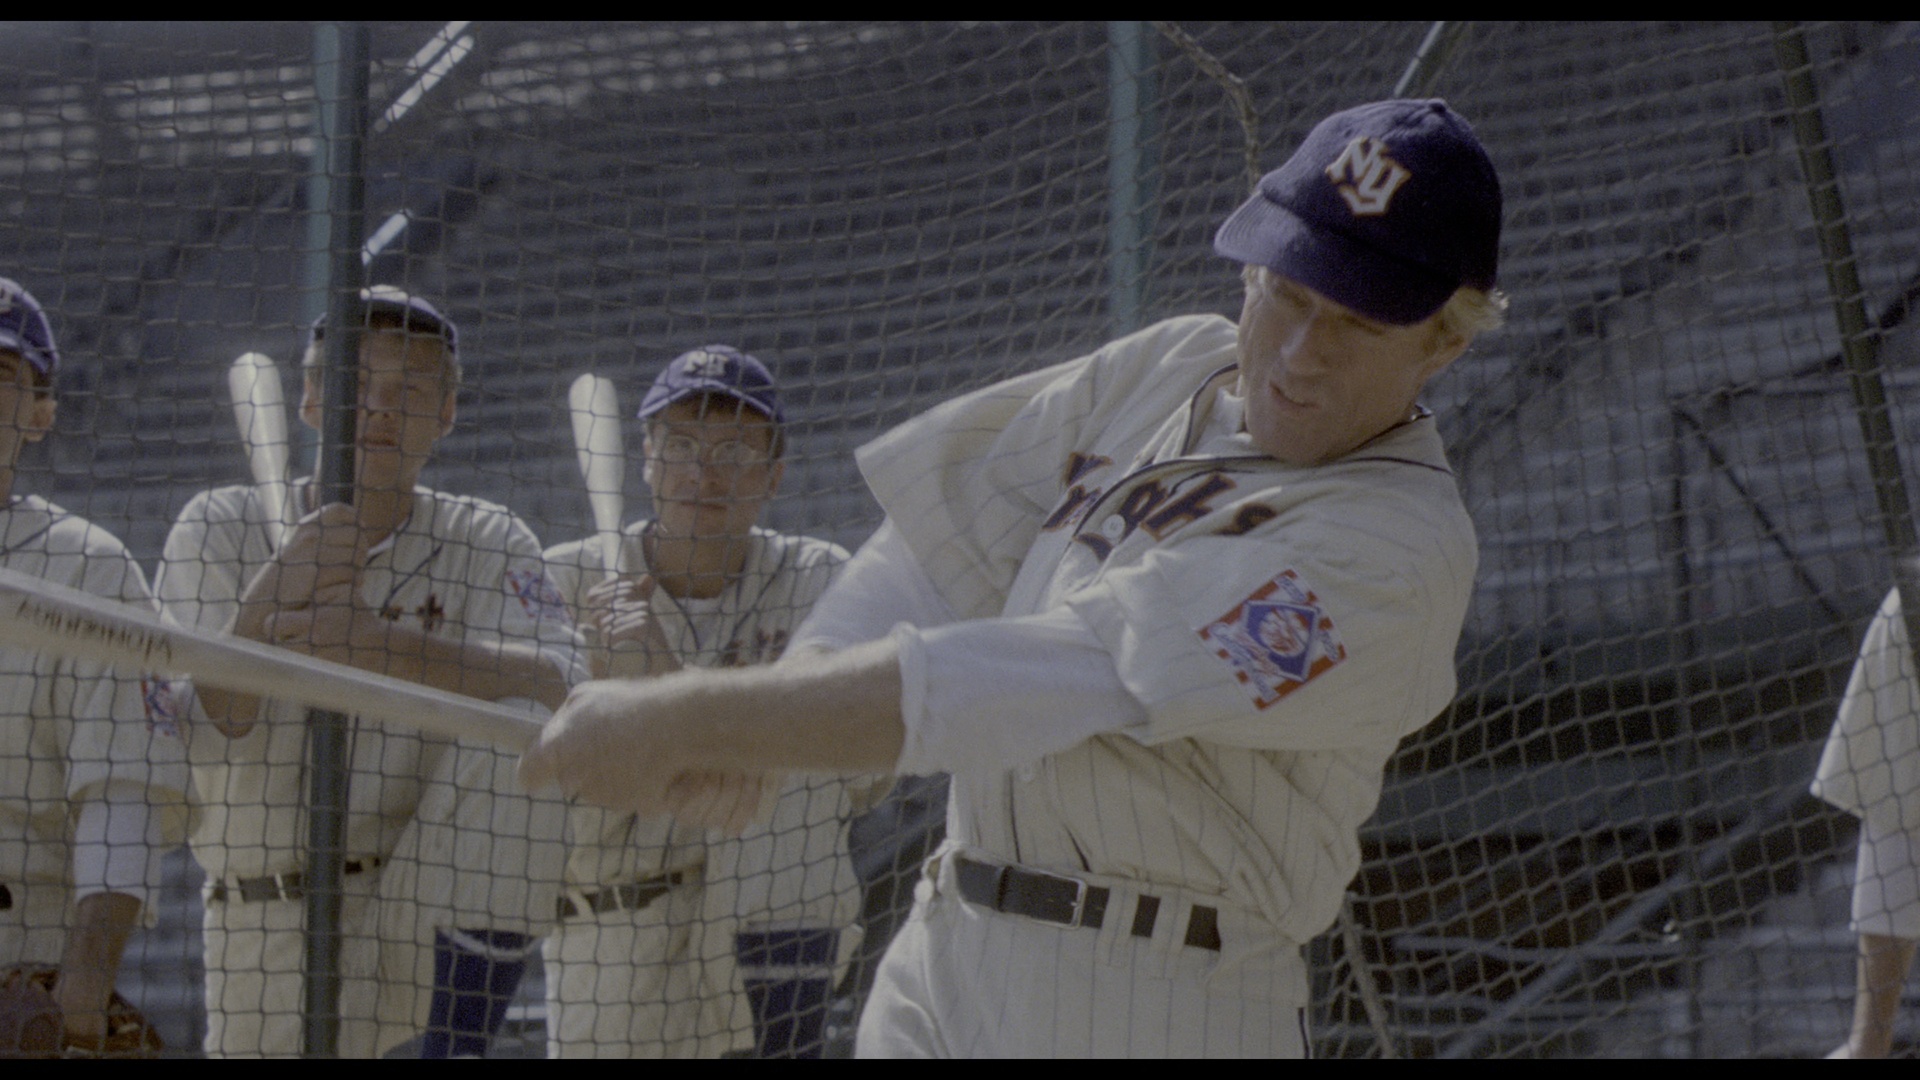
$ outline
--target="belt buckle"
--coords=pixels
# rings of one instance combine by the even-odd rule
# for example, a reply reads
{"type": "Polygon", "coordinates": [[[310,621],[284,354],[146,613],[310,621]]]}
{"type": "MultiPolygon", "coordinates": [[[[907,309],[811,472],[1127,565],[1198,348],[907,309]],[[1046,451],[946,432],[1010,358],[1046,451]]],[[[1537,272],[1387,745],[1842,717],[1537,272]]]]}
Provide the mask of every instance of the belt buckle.
{"type": "MultiPolygon", "coordinates": [[[[1088,882],[1081,879],[1037,871],[1027,871],[1034,876],[1064,883],[1069,883],[1074,886],[1074,895],[1068,915],[1060,924],[1070,928],[1078,928],[1082,926],[1087,898],[1090,890],[1088,882]]],[[[1008,868],[1009,876],[1013,868],[1008,868]]]]}
{"type": "Polygon", "coordinates": [[[1071,920],[1067,925],[1072,928],[1078,928],[1082,926],[1086,902],[1089,891],[1089,884],[1083,879],[1066,878],[1066,880],[1073,882],[1076,888],[1071,915],[1071,920]]]}

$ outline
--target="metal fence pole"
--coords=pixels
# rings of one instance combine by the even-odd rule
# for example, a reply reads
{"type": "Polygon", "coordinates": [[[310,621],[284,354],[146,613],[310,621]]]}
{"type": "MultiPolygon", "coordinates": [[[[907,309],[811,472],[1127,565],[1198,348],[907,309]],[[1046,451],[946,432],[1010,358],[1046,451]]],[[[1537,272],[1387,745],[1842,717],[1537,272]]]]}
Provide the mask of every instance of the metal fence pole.
{"type": "Polygon", "coordinates": [[[1775,56],[1783,77],[1794,131],[1826,271],[1844,359],[1887,546],[1893,555],[1893,580],[1902,597],[1903,621],[1910,649],[1920,648],[1920,549],[1879,361],[1880,331],[1868,320],[1844,205],[1803,30],[1796,21],[1775,22],[1775,56]]]}
{"type": "Polygon", "coordinates": [[[1152,135],[1154,39],[1143,21],[1109,22],[1109,84],[1108,275],[1110,329],[1115,336],[1128,334],[1142,325],[1151,252],[1151,232],[1156,198],[1146,146],[1152,135]]]}
{"type": "Polygon", "coordinates": [[[1393,98],[1422,97],[1429,95],[1441,75],[1445,71],[1467,28],[1467,24],[1459,21],[1436,21],[1431,26],[1393,90],[1393,98]]]}
{"type": "MultiPolygon", "coordinates": [[[[323,340],[322,369],[324,412],[318,475],[319,502],[351,501],[358,394],[358,355],[363,319],[361,301],[364,198],[362,155],[367,125],[369,35],[363,23],[317,23],[313,50],[317,113],[309,195],[309,281],[323,298],[328,331],[323,340]]],[[[306,946],[303,1051],[308,1057],[334,1057],[338,1054],[343,852],[349,787],[349,719],[341,714],[315,711],[308,716],[308,857],[305,875],[306,946]]]]}

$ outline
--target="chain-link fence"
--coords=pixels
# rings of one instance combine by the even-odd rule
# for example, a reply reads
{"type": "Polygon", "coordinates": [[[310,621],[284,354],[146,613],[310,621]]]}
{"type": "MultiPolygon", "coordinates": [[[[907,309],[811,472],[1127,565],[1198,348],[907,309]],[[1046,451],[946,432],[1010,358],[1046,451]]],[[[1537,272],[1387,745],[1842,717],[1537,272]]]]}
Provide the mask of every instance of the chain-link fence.
{"type": "MultiPolygon", "coordinates": [[[[612,379],[635,455],[618,488],[630,523],[658,513],[633,412],[668,360],[707,345],[734,345],[767,363],[783,394],[785,454],[758,524],[852,549],[880,524],[850,452],[891,425],[970,388],[1086,353],[1117,334],[1178,313],[1237,311],[1238,270],[1210,252],[1211,232],[1248,191],[1248,145],[1270,169],[1328,112],[1407,87],[1443,96],[1476,125],[1502,174],[1507,205],[1500,278],[1512,313],[1428,391],[1482,545],[1455,706],[1395,757],[1343,920],[1315,943],[1314,1047],[1322,1053],[1688,1055],[1823,1053],[1844,1036],[1851,997],[1853,821],[1805,794],[1864,626],[1892,582],[1888,455],[1862,441],[1861,379],[1885,384],[1895,435],[1907,436],[1920,183],[1920,38],[1910,23],[1545,25],[458,23],[371,26],[361,263],[366,281],[426,297],[441,322],[403,322],[416,335],[457,326],[458,407],[420,476],[429,489],[498,504],[548,547],[594,534],[568,416],[568,385],[584,371],[612,379]],[[1810,190],[1837,198],[1861,293],[1836,296],[1810,190]],[[1857,300],[1870,330],[1843,342],[1835,305],[1857,300]],[[1809,183],[1814,150],[1833,165],[1834,184],[1809,183]]],[[[248,480],[224,380],[240,354],[271,356],[293,403],[329,281],[315,227],[315,32],[309,26],[61,23],[16,26],[0,81],[0,268],[45,304],[61,353],[51,434],[22,448],[14,496],[38,495],[120,537],[144,572],[208,608],[175,615],[219,628],[270,551],[271,511],[244,487],[194,503],[195,494],[248,480]],[[187,555],[222,572],[226,585],[184,584],[187,555]]],[[[813,891],[770,900],[738,848],[572,821],[575,852],[545,903],[593,927],[542,980],[535,920],[470,918],[414,935],[413,982],[458,991],[463,956],[532,968],[516,992],[473,995],[506,1012],[494,1052],[544,1053],[571,1006],[576,1050],[763,1053],[824,1042],[836,1052],[941,816],[940,782],[912,781],[857,818],[864,791],[801,792],[790,836],[810,837],[794,866],[844,869],[813,891]],[[842,928],[859,913],[865,940],[748,961],[740,937],[842,928]]],[[[207,1037],[207,968],[226,973],[216,1033],[290,1006],[239,975],[270,962],[242,937],[301,932],[288,875],[305,870],[301,746],[260,747],[192,730],[194,854],[169,856],[120,983],[181,1051],[207,1037]]],[[[348,916],[422,884],[384,865],[431,846],[435,793],[483,791],[501,763],[363,724],[346,830],[348,916]]],[[[395,622],[538,641],[542,599],[508,587],[480,600],[455,548],[520,559],[518,528],[499,516],[423,537],[420,596],[391,565],[395,622]]],[[[679,660],[702,665],[770,660],[812,594],[788,585],[748,621],[687,606],[679,660]]],[[[65,750],[6,736],[0,823],[54,820],[112,785],[26,786],[65,750]]],[[[0,840],[0,884],[65,872],[11,832],[0,840]]],[[[388,1049],[431,995],[421,990],[358,1048],[388,1049]]],[[[294,474],[307,473],[320,437],[294,424],[294,474]]],[[[594,579],[578,565],[560,590],[579,601],[594,579]]]]}

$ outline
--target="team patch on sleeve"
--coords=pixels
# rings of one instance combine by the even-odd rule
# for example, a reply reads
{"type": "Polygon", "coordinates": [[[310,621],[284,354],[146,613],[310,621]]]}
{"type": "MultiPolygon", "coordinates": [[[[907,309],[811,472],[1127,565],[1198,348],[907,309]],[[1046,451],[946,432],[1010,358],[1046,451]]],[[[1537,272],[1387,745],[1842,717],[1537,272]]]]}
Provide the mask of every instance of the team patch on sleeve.
{"type": "Polygon", "coordinates": [[[157,675],[147,674],[141,678],[142,696],[148,730],[163,737],[180,738],[180,721],[183,711],[179,698],[169,680],[157,675]]]}
{"type": "Polygon", "coordinates": [[[1197,631],[1232,668],[1237,680],[1251,689],[1256,708],[1265,709],[1346,659],[1346,652],[1317,597],[1291,568],[1269,581],[1218,620],[1197,631]]]}
{"type": "Polygon", "coordinates": [[[538,621],[551,619],[571,624],[571,616],[564,599],[557,589],[542,572],[530,570],[516,570],[505,573],[506,581],[528,615],[538,621]]]}

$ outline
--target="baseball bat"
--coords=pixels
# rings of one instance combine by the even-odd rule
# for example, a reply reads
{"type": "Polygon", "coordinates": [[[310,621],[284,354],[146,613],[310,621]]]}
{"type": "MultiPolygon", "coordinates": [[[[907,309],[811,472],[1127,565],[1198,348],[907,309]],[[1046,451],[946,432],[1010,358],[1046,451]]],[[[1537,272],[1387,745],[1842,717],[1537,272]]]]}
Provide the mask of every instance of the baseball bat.
{"type": "Polygon", "coordinates": [[[269,357],[252,351],[237,358],[229,369],[229,387],[236,425],[247,452],[252,478],[269,515],[267,526],[270,544],[278,552],[291,525],[288,480],[289,445],[287,416],[282,385],[277,367],[269,357]]]}
{"type": "Polygon", "coordinates": [[[586,373],[575,380],[569,390],[569,404],[579,467],[585,483],[596,530],[601,539],[609,578],[624,572],[624,547],[623,534],[625,455],[617,393],[612,380],[586,373]]]}
{"type": "Polygon", "coordinates": [[[0,567],[0,644],[114,665],[119,671],[187,675],[209,685],[414,728],[428,733],[489,743],[516,752],[525,750],[541,730],[541,724],[525,712],[225,634],[176,625],[151,612],[0,567]]]}

